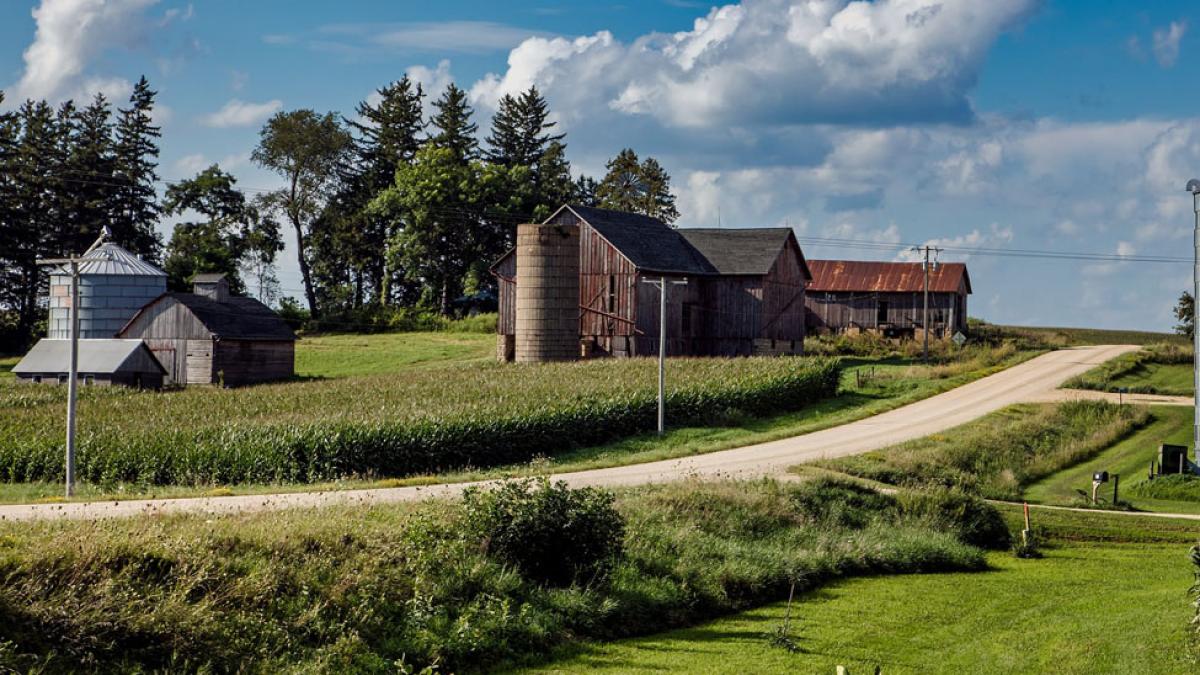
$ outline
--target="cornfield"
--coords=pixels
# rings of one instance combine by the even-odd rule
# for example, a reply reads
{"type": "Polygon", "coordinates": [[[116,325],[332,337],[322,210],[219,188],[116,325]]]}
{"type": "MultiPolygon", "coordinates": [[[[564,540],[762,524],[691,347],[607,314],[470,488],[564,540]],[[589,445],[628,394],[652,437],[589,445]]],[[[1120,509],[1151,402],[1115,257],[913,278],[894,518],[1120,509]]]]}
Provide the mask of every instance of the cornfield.
{"type": "MultiPolygon", "coordinates": [[[[102,484],[122,483],[203,485],[254,482],[305,482],[352,477],[400,476],[510,464],[653,430],[656,417],[656,363],[648,358],[539,365],[484,364],[332,380],[293,382],[239,389],[195,388],[165,392],[143,392],[112,388],[83,388],[79,408],[77,473],[82,480],[102,484]]],[[[674,359],[669,366],[668,420],[674,425],[708,420],[727,411],[761,414],[798,408],[836,393],[840,367],[835,360],[820,358],[674,359]]],[[[0,383],[0,481],[15,482],[61,479],[63,470],[65,388],[12,383],[0,383]]]]}

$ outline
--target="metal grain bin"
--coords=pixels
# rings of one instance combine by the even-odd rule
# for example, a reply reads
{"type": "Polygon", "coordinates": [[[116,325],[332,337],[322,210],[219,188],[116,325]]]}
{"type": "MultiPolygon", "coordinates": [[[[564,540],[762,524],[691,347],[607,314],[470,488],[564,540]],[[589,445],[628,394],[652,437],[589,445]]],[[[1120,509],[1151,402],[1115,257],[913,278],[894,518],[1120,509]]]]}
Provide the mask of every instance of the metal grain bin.
{"type": "MultiPolygon", "coordinates": [[[[86,262],[80,263],[79,295],[79,317],[80,339],[111,339],[144,306],[166,291],[167,276],[165,272],[114,243],[100,240],[82,257],[86,262]]],[[[50,284],[48,337],[52,339],[70,339],[71,278],[67,269],[56,269],[51,275],[50,284]]]]}
{"type": "Polygon", "coordinates": [[[542,224],[523,224],[518,227],[516,253],[515,358],[516,362],[536,362],[573,360],[579,358],[579,307],[580,235],[578,226],[542,224]]]}

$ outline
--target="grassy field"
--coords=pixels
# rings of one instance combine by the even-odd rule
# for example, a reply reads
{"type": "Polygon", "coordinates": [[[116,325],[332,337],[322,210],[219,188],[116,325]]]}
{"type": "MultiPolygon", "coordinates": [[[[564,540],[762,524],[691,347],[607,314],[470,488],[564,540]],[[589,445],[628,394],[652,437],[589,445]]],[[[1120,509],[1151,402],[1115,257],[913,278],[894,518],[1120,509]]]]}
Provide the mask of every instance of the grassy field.
{"type": "Polygon", "coordinates": [[[1192,613],[1184,590],[1192,580],[1184,545],[1095,546],[1075,544],[1049,550],[1044,559],[1022,560],[1002,552],[988,555],[989,572],[864,578],[842,581],[801,596],[793,607],[793,636],[801,651],[795,654],[769,644],[765,636],[783,623],[787,603],[778,603],[698,626],[649,637],[590,647],[575,657],[531,672],[580,672],[831,673],[841,664],[852,673],[870,673],[879,665],[884,673],[1192,673],[1197,666],[1187,652],[1184,629],[1192,613]]]}
{"type": "Polygon", "coordinates": [[[1132,392],[1141,392],[1166,395],[1191,396],[1194,392],[1193,377],[1193,367],[1189,365],[1172,364],[1145,363],[1115,379],[1111,383],[1111,389],[1124,388],[1132,392]]]}
{"type": "Polygon", "coordinates": [[[1049,345],[1066,346],[1112,344],[1128,344],[1143,345],[1157,343],[1167,343],[1183,345],[1189,344],[1188,338],[1182,335],[1171,333],[1083,328],[1052,327],[1000,326],[986,325],[978,332],[985,332],[990,329],[1009,336],[1022,337],[1043,342],[1049,345]]]}
{"type": "Polygon", "coordinates": [[[1189,396],[1193,395],[1193,362],[1192,349],[1186,345],[1160,343],[1149,345],[1139,351],[1121,355],[1065,382],[1062,388],[1070,388],[1114,392],[1124,390],[1131,393],[1189,396]]]}
{"type": "MultiPolygon", "coordinates": [[[[886,495],[844,484],[815,481],[799,485],[758,481],[737,483],[690,482],[622,491],[615,505],[625,522],[624,547],[607,582],[562,587],[543,584],[494,554],[461,503],[437,503],[289,511],[217,517],[202,515],[89,522],[0,523],[0,671],[92,671],[395,672],[400,659],[417,668],[436,663],[441,672],[472,671],[541,657],[555,647],[577,639],[607,640],[685,625],[781,598],[794,579],[806,591],[841,578],[866,574],[976,570],[984,568],[984,552],[963,542],[1004,523],[990,506],[945,495],[886,495]]],[[[519,530],[534,545],[545,545],[539,526],[519,530]]],[[[551,528],[557,521],[552,510],[536,523],[551,528]]]]}
{"type": "MultiPolygon", "coordinates": [[[[1025,497],[1034,502],[1064,505],[1077,505],[1081,500],[1077,490],[1090,491],[1092,472],[1102,470],[1120,475],[1120,499],[1131,504],[1137,510],[1184,513],[1200,513],[1200,500],[1157,499],[1137,495],[1138,485],[1146,482],[1150,464],[1156,458],[1158,445],[1162,443],[1190,445],[1192,438],[1192,409],[1179,406],[1155,406],[1151,409],[1151,421],[1147,425],[1086,461],[1060,471],[1029,486],[1025,492],[1025,497]]],[[[1111,483],[1101,489],[1100,495],[1107,500],[1111,497],[1111,483]]]]}
{"type": "MultiPolygon", "coordinates": [[[[198,485],[153,485],[124,481],[80,484],[77,498],[86,500],[184,496],[392,486],[586,469],[684,456],[805,433],[859,419],[953,388],[1031,357],[1037,352],[1020,352],[1004,347],[964,351],[956,361],[927,367],[905,359],[847,359],[838,396],[778,415],[762,416],[727,409],[707,424],[676,426],[669,409],[669,433],[661,438],[653,434],[635,434],[623,440],[584,447],[562,447],[533,462],[415,476],[409,478],[316,480],[306,483],[208,481],[198,485]]],[[[335,336],[320,338],[321,352],[309,356],[309,374],[335,378],[351,369],[363,345],[388,344],[396,354],[396,372],[426,378],[446,370],[457,373],[468,367],[472,373],[509,372],[515,370],[481,360],[473,362],[481,352],[465,349],[452,358],[459,360],[441,366],[430,363],[430,356],[468,344],[479,336],[451,334],[407,334],[403,335],[335,336]]],[[[276,390],[293,391],[305,387],[336,387],[356,396],[359,390],[394,388],[396,377],[383,374],[233,391],[200,390],[162,394],[142,394],[132,400],[156,407],[160,400],[185,395],[197,406],[231,397],[248,403],[232,405],[229,417],[215,418],[208,412],[199,419],[215,424],[253,420],[276,390]]],[[[0,484],[0,501],[58,500],[61,490],[59,483],[34,481],[0,484]]],[[[58,443],[57,399],[50,398],[46,404],[49,443],[58,443]]],[[[297,399],[295,414],[302,415],[313,409],[315,403],[297,399]]],[[[318,415],[331,415],[337,408],[323,401],[318,415]]],[[[746,368],[749,360],[735,360],[718,363],[746,368]]],[[[430,408],[428,397],[417,397],[415,404],[430,408]]],[[[112,406],[112,402],[96,401],[97,409],[112,406]]],[[[132,418],[119,428],[137,427],[132,418]]],[[[672,376],[672,387],[680,381],[672,376]]]]}
{"type": "Polygon", "coordinates": [[[404,333],[363,335],[351,334],[304,337],[296,344],[296,372],[299,377],[320,378],[363,376],[404,372],[419,368],[452,364],[485,363],[494,359],[496,335],[461,332],[441,332],[437,333],[404,333]]]}
{"type": "Polygon", "coordinates": [[[1080,401],[1057,404],[1022,404],[1008,407],[979,419],[944,432],[862,455],[816,462],[816,466],[890,484],[911,486],[932,485],[953,486],[993,499],[1019,499],[1030,484],[1096,456],[1149,422],[1151,417],[1147,408],[1092,401],[1080,401]]]}
{"type": "Polygon", "coordinates": [[[0,381],[12,377],[11,370],[19,360],[19,357],[0,357],[0,381]]]}

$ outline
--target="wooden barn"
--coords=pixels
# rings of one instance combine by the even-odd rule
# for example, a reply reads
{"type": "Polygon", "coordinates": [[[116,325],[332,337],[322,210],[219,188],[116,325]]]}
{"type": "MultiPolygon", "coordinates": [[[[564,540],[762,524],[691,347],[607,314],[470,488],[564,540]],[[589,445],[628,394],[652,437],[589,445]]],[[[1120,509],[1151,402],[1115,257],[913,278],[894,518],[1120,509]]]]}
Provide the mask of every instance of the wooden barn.
{"type": "MultiPolygon", "coordinates": [[[[580,206],[563,206],[543,224],[567,228],[578,235],[578,268],[572,267],[571,310],[578,319],[579,356],[637,356],[658,354],[660,301],[658,286],[646,282],[666,277],[669,285],[667,309],[667,355],[727,356],[778,353],[802,353],[805,332],[804,287],[812,276],[791,228],[720,229],[672,228],[656,219],[630,213],[580,206]]],[[[518,327],[519,246],[492,265],[499,282],[499,358],[512,360],[518,327]]],[[[526,275],[542,269],[542,262],[534,258],[526,275]]]]}
{"type": "MultiPolygon", "coordinates": [[[[825,260],[813,260],[809,262],[813,275],[806,298],[808,330],[815,333],[837,333],[860,331],[872,331],[891,336],[912,336],[921,328],[924,304],[924,271],[922,263],[825,260]]],[[[929,320],[931,337],[948,337],[959,331],[967,332],[967,296],[973,291],[965,263],[942,263],[929,273],[929,320]]]]}
{"type": "Polygon", "coordinates": [[[142,339],[166,369],[166,383],[178,385],[219,384],[226,386],[240,386],[288,378],[294,374],[294,351],[295,335],[278,315],[259,301],[249,298],[232,296],[223,275],[197,275],[194,280],[194,293],[165,293],[142,308],[119,333],[117,337],[142,339]]]}

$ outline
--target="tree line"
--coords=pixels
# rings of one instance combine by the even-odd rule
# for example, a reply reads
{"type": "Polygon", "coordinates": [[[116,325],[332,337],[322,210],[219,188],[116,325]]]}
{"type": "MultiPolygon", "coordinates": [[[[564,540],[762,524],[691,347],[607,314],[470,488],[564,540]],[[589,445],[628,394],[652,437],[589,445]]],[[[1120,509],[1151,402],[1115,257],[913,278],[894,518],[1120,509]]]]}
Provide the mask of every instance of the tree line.
{"type": "Polygon", "coordinates": [[[516,223],[542,220],[561,204],[572,203],[634,211],[672,222],[678,217],[667,171],[655,160],[625,148],[608,162],[602,179],[573,174],[566,156],[565,134],[557,133],[548,103],[536,88],[501,98],[483,142],[466,92],[452,83],[425,110],[426,92],[406,75],[357,105],[354,118],[306,109],[278,112],[263,126],[251,159],[282,178],[283,187],[248,198],[232,175],[213,164],[187,179],[167,184],[159,179],[157,162],[161,131],[152,118],[156,94],[143,76],[135,86],[126,106],[115,107],[101,94],[81,109],[70,100],[56,107],[45,101],[28,101],[0,116],[0,353],[20,350],[42,333],[47,272],[36,259],[82,253],[106,225],[117,243],[165,269],[171,290],[185,290],[196,272],[222,272],[239,293],[254,285],[265,302],[281,299],[275,264],[288,228],[294,237],[306,308],[304,313],[331,326],[377,324],[399,309],[451,313],[456,299],[493,288],[488,266],[513,244],[516,223]],[[156,228],[163,217],[180,219],[165,246],[156,228]]]}

